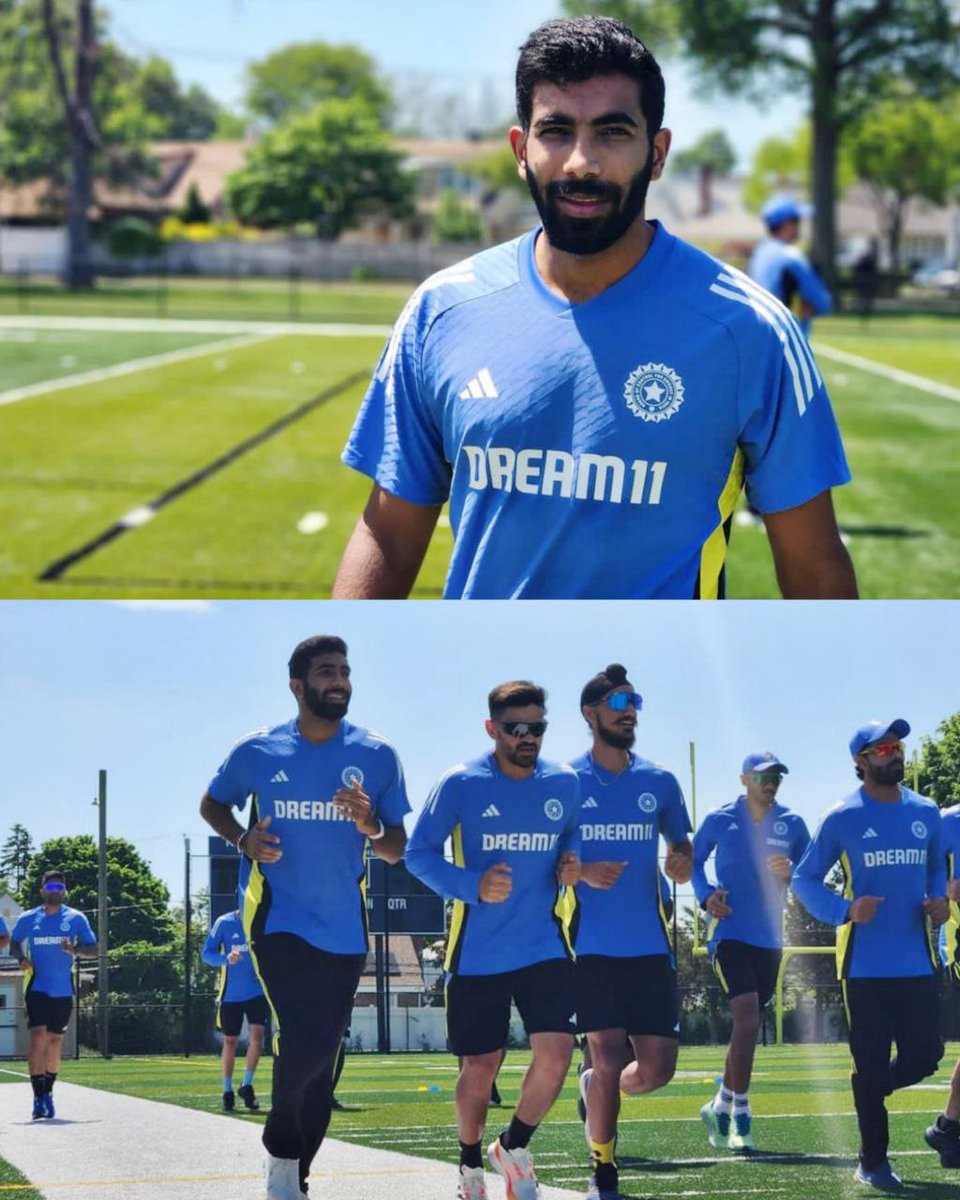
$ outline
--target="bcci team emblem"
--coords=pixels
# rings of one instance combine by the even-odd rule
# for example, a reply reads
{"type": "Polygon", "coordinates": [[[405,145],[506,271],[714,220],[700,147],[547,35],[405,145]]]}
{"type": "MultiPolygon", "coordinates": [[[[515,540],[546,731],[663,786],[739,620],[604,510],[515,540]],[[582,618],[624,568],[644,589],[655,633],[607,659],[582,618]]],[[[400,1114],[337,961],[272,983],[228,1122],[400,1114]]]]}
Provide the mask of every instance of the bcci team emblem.
{"type": "Polygon", "coordinates": [[[69,932],[70,928],[71,928],[70,921],[65,919],[60,925],[60,930],[63,932],[69,932]]]}
{"type": "Polygon", "coordinates": [[[563,804],[557,799],[548,799],[545,804],[544,810],[545,814],[550,820],[557,821],[561,819],[563,815],[563,804]]]}
{"type": "Polygon", "coordinates": [[[640,795],[638,799],[638,805],[643,812],[650,813],[656,810],[657,804],[656,797],[652,794],[648,792],[640,795]]]}
{"type": "Polygon", "coordinates": [[[678,411],[684,397],[684,388],[680,377],[674,370],[662,363],[648,363],[640,366],[629,375],[624,388],[624,397],[631,413],[647,422],[659,422],[667,420],[678,411]]]}
{"type": "Polygon", "coordinates": [[[350,765],[344,768],[341,777],[343,783],[345,787],[350,788],[355,782],[362,787],[364,780],[364,775],[362,770],[358,766],[350,765]]]}
{"type": "Polygon", "coordinates": [[[786,823],[782,821],[776,821],[773,827],[773,832],[779,836],[784,836],[787,834],[788,830],[786,823]]]}
{"type": "Polygon", "coordinates": [[[912,824],[912,832],[916,837],[921,839],[927,837],[927,829],[923,822],[918,820],[912,824]]]}

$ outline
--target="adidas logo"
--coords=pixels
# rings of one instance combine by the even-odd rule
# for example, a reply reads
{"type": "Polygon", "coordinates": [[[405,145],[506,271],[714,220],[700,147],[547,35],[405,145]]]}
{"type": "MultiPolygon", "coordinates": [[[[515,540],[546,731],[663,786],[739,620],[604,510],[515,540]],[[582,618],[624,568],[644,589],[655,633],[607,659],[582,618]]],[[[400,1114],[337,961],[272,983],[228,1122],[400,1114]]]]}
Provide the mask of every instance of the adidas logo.
{"type": "Polygon", "coordinates": [[[878,835],[872,827],[869,827],[863,835],[863,839],[872,838],[876,838],[878,835]]]}
{"type": "Polygon", "coordinates": [[[591,796],[582,804],[582,808],[597,808],[598,804],[595,799],[591,796]]]}
{"type": "Polygon", "coordinates": [[[284,783],[289,782],[289,778],[281,768],[270,780],[271,783],[284,783]]]}
{"type": "Polygon", "coordinates": [[[728,827],[728,831],[738,830],[739,826],[736,822],[732,822],[728,827]]]}
{"type": "Polygon", "coordinates": [[[458,394],[460,399],[498,398],[499,394],[488,368],[482,368],[477,374],[477,376],[469,381],[465,389],[458,394]]]}
{"type": "Polygon", "coordinates": [[[495,805],[491,803],[482,813],[482,817],[499,817],[501,814],[495,805]]]}

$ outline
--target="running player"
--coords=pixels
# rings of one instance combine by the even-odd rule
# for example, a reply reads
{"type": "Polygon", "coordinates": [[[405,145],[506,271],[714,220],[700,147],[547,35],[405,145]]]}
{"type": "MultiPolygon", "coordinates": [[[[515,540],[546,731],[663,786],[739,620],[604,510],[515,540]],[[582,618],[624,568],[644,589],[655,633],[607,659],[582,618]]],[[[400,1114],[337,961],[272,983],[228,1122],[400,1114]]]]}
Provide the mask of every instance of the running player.
{"type": "Polygon", "coordinates": [[[202,960],[210,966],[219,968],[216,1026],[223,1034],[222,1059],[223,1088],[222,1103],[224,1111],[232,1112],[235,1108],[233,1076],[237,1044],[245,1016],[248,1023],[248,1043],[243,1081],[238,1093],[246,1108],[251,1111],[260,1110],[253,1085],[256,1069],[261,1055],[268,1010],[262,987],[252,964],[239,910],[221,915],[213,925],[202,950],[202,960]]]}
{"type": "Polygon", "coordinates": [[[401,859],[405,841],[402,819],[409,810],[402,770],[394,748],[380,736],[345,721],[352,691],[346,644],[337,636],[318,636],[298,644],[289,662],[290,688],[297,702],[298,716],[281,725],[245,736],[230,752],[201,801],[201,813],[218,834],[230,841],[250,860],[242,907],[244,932],[271,1011],[275,1051],[272,1104],[264,1129],[268,1200],[298,1200],[306,1191],[310,1165],[329,1126],[334,1063],[366,958],[368,939],[362,888],[366,847],[390,863],[401,859]],[[243,806],[252,797],[248,828],[239,825],[230,809],[243,806]]]}
{"type": "Polygon", "coordinates": [[[731,516],[741,489],[763,514],[782,592],[789,597],[853,597],[854,573],[836,526],[829,489],[850,479],[830,402],[805,338],[789,312],[747,276],[680,241],[644,213],[647,185],[662,174],[672,138],[663,123],[664,83],[658,63],[626,26],[611,18],[588,16],[547,22],[531,34],[521,51],[517,71],[518,126],[510,134],[519,169],[538,207],[543,229],[477,255],[428,279],[409,299],[381,359],[343,455],[344,463],[373,478],[373,489],[339,567],[335,597],[405,597],[412,586],[445,500],[455,540],[444,595],[451,598],[713,598],[724,596],[724,569],[731,516]]]}
{"type": "Polygon", "coordinates": [[[793,892],[816,919],[837,926],[837,963],[843,991],[854,1070],[851,1081],[861,1140],[856,1181],[884,1191],[902,1186],[888,1161],[889,1131],[885,1097],[898,1088],[910,1086],[935,1072],[943,1052],[938,1015],[938,959],[931,928],[947,919],[946,875],[941,847],[940,814],[935,804],[901,785],[904,774],[903,738],[911,732],[907,720],[872,721],[856,731],[849,745],[861,787],[827,813],[794,873],[793,892]],[[842,896],[824,884],[824,877],[839,863],[844,883],[842,896]],[[891,1062],[891,1044],[896,1043],[897,1055],[891,1062]]]}
{"type": "Polygon", "coordinates": [[[4,952],[9,944],[10,940],[10,933],[4,917],[0,914],[0,952],[4,952]]]}
{"type": "Polygon", "coordinates": [[[621,664],[611,664],[587,683],[581,692],[581,711],[594,739],[590,751],[572,763],[580,780],[582,800],[580,831],[583,863],[577,893],[580,906],[576,962],[578,1031],[586,1036],[591,1065],[579,1075],[592,1172],[587,1200],[618,1200],[618,1172],[615,1155],[620,1094],[639,1095],[662,1087],[674,1076],[679,1042],[679,997],[657,856],[660,836],[667,842],[665,873],[677,883],[687,883],[691,874],[690,823],[679,782],[667,769],[632,753],[637,717],[643,703],[621,664]]]}
{"type": "Polygon", "coordinates": [[[804,820],[777,801],[778,790],[788,769],[772,752],[753,753],[744,760],[740,779],[746,791],[735,801],[709,812],[695,835],[693,885],[699,905],[709,914],[708,943],[712,964],[730,1005],[733,1024],[721,1086],[713,1100],[700,1108],[710,1144],[743,1153],[753,1151],[752,1118],[748,1093],[761,1014],[774,992],[782,957],[783,919],[787,887],[810,839],[804,820]],[[705,866],[713,854],[716,883],[708,882],[705,866]]]}
{"type": "Polygon", "coordinates": [[[416,824],[405,856],[409,870],[440,894],[455,900],[445,960],[445,1001],[449,1049],[462,1060],[455,1097],[460,1147],[460,1200],[484,1200],[486,1194],[481,1148],[493,1083],[508,1039],[511,1000],[515,1001],[529,1037],[532,1055],[510,1125],[487,1147],[490,1164],[505,1180],[508,1200],[537,1200],[539,1189],[527,1145],[561,1089],[571,1059],[574,1030],[573,928],[577,919],[571,891],[579,876],[579,788],[574,770],[538,759],[546,726],[544,689],[523,680],[499,685],[490,692],[486,731],[495,744],[492,753],[452,768],[436,784],[416,824]],[[444,860],[444,845],[451,839],[454,862],[444,860]]]}
{"type": "Polygon", "coordinates": [[[66,878],[60,870],[48,870],[43,874],[40,891],[41,904],[18,917],[11,934],[10,952],[25,969],[24,991],[29,1031],[28,1063],[33,1096],[32,1119],[54,1118],[53,1088],[59,1070],[63,1037],[72,1012],[74,991],[73,964],[75,958],[95,958],[98,952],[96,939],[85,914],[66,905],[66,878]]]}
{"type": "MultiPolygon", "coordinates": [[[[955,988],[960,981],[960,908],[957,903],[960,899],[960,804],[940,811],[943,846],[947,869],[950,916],[943,929],[943,946],[945,953],[945,965],[955,988]]],[[[960,1059],[953,1070],[949,1096],[943,1113],[938,1116],[934,1124],[925,1130],[925,1140],[940,1156],[942,1166],[946,1168],[960,1168],[960,1059]]]]}
{"type": "Polygon", "coordinates": [[[755,248],[748,267],[749,276],[771,293],[789,309],[797,313],[799,324],[808,337],[814,316],[829,313],[832,308],[832,299],[829,291],[808,259],[795,244],[799,238],[801,219],[811,211],[788,195],[774,195],[763,207],[761,214],[767,229],[767,236],[755,248]]]}

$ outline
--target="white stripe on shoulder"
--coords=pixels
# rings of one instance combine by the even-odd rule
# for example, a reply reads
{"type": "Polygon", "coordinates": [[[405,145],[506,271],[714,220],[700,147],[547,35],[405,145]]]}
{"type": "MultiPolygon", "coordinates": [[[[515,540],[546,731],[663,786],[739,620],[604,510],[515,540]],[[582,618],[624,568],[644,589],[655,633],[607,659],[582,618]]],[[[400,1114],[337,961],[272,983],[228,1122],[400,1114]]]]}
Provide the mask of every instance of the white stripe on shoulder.
{"type": "Polygon", "coordinates": [[[367,734],[370,739],[378,744],[383,746],[392,753],[396,767],[399,781],[404,783],[404,774],[402,764],[398,753],[394,745],[387,738],[375,731],[368,730],[367,734]]]}
{"type": "Polygon", "coordinates": [[[444,785],[451,777],[464,772],[467,768],[467,763],[458,763],[447,770],[436,782],[433,786],[425,804],[425,808],[432,814],[435,810],[438,799],[444,785]]]}
{"type": "Polygon", "coordinates": [[[424,295],[449,283],[471,283],[475,277],[472,259],[467,259],[439,272],[419,285],[409,298],[394,326],[388,347],[376,376],[380,383],[387,379],[388,389],[392,390],[391,377],[405,329],[418,307],[424,295]]]}
{"type": "Polygon", "coordinates": [[[241,736],[234,744],[231,750],[235,749],[241,745],[258,737],[264,736],[270,733],[272,727],[266,726],[251,731],[241,736]]]}
{"type": "MultiPolygon", "coordinates": [[[[800,355],[802,363],[807,362],[818,387],[822,382],[810,345],[796,319],[787,307],[748,275],[734,268],[728,268],[728,275],[745,289],[762,301],[784,321],[793,345],[800,355]]],[[[720,275],[722,281],[725,276],[720,275]]]]}
{"type": "Polygon", "coordinates": [[[808,401],[813,397],[813,388],[809,371],[802,355],[799,360],[791,335],[790,326],[792,319],[775,298],[766,293],[760,297],[744,286],[739,281],[728,274],[721,274],[710,288],[711,292],[750,308],[772,328],[783,346],[784,356],[792,378],[794,392],[800,416],[804,414],[808,401]],[[774,305],[783,310],[781,314],[774,305]]]}

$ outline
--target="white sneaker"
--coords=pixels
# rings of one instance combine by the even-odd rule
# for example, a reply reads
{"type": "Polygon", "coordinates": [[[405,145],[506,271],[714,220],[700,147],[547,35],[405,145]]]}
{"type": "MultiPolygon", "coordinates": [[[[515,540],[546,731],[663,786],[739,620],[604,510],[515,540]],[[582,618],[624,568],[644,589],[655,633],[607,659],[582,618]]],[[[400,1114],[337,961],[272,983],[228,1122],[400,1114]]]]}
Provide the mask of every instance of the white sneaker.
{"type": "Polygon", "coordinates": [[[591,1140],[588,1120],[587,1095],[592,1074],[592,1068],[586,1068],[579,1073],[579,1089],[584,1115],[584,1133],[588,1149],[591,1149],[591,1140]]]}
{"type": "Polygon", "coordinates": [[[485,1183],[485,1174],[482,1167],[472,1168],[461,1165],[459,1170],[460,1178],[457,1190],[458,1200],[487,1200],[487,1195],[485,1183]]]}
{"type": "Polygon", "coordinates": [[[278,1158],[268,1153],[265,1162],[266,1200],[301,1200],[302,1194],[299,1179],[299,1160],[278,1158]]]}
{"type": "Polygon", "coordinates": [[[525,1148],[505,1149],[498,1138],[486,1150],[491,1165],[505,1180],[507,1200],[541,1200],[540,1187],[533,1169],[531,1156],[525,1148]]]}

